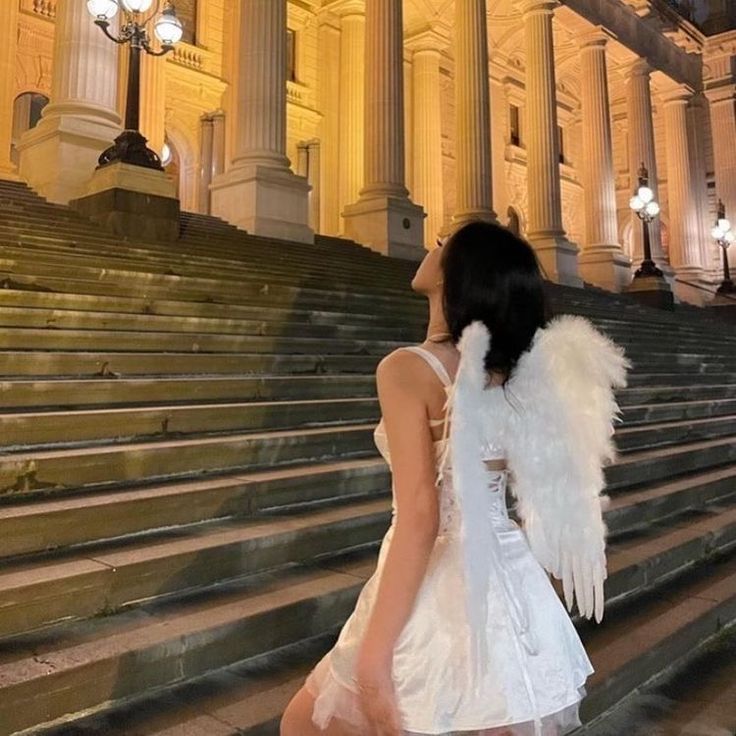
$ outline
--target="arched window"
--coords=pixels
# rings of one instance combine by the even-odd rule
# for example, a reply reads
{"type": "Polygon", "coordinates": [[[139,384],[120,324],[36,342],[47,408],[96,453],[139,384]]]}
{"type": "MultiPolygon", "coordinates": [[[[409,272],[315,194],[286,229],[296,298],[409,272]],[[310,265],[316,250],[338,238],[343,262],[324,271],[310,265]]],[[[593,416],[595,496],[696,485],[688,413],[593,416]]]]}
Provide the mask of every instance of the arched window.
{"type": "Polygon", "coordinates": [[[507,227],[513,234],[518,236],[521,235],[520,219],[518,214],[513,207],[509,207],[507,214],[508,218],[508,222],[507,227]]]}
{"type": "Polygon", "coordinates": [[[182,41],[194,45],[197,43],[197,0],[176,0],[175,6],[177,17],[181,20],[183,27],[183,34],[182,41]]]}
{"type": "Polygon", "coordinates": [[[35,127],[38,123],[41,117],[42,112],[49,100],[46,96],[38,93],[30,92],[26,92],[15,98],[13,109],[13,128],[11,142],[10,158],[17,166],[19,157],[17,149],[17,145],[22,135],[27,131],[35,127]]]}
{"type": "Polygon", "coordinates": [[[178,198],[180,189],[180,179],[181,165],[179,155],[171,141],[167,138],[164,143],[161,161],[167,175],[170,176],[176,185],[176,192],[178,198]]]}

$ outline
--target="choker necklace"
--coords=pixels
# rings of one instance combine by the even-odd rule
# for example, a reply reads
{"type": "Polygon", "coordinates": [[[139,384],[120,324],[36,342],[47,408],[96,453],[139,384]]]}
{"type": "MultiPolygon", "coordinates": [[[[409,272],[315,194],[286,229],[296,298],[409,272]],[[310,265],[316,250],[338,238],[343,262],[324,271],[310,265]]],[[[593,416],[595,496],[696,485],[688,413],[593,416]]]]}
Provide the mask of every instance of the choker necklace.
{"type": "Polygon", "coordinates": [[[452,337],[451,333],[447,332],[441,332],[439,333],[435,333],[427,336],[427,341],[435,343],[445,342],[452,337]],[[443,339],[437,339],[441,337],[443,339]]]}

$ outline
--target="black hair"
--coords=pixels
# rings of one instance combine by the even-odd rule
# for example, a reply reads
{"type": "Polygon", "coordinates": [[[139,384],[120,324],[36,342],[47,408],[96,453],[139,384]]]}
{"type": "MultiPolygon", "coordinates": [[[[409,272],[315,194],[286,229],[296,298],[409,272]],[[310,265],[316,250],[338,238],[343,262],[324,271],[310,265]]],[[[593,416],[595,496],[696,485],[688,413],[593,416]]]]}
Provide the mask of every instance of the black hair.
{"type": "Polygon", "coordinates": [[[444,313],[452,339],[457,344],[465,327],[478,319],[485,324],[491,334],[491,347],[486,357],[485,364],[488,371],[503,373],[508,379],[522,354],[530,347],[536,331],[547,323],[547,312],[543,279],[535,253],[528,243],[504,227],[486,222],[474,221],[465,225],[453,234],[443,248],[442,265],[444,276],[444,313]]]}

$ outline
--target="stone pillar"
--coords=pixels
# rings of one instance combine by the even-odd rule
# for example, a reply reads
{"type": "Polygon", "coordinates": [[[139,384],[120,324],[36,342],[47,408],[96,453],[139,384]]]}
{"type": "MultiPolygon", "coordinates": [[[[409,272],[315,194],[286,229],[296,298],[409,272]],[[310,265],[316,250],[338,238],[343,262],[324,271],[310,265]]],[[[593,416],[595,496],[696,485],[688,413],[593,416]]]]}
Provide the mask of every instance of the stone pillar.
{"type": "MultiPolygon", "coordinates": [[[[365,111],[365,0],[345,0],[333,9],[340,15],[339,104],[339,165],[337,172],[339,195],[338,202],[341,215],[346,206],[357,200],[364,181],[364,135],[365,111]]],[[[345,233],[345,221],[340,222],[340,232],[345,233]]]]}
{"type": "Polygon", "coordinates": [[[582,163],[585,207],[585,226],[586,240],[584,250],[579,259],[581,273],[585,281],[613,291],[621,291],[631,281],[630,260],[625,256],[619,243],[616,194],[606,53],[608,35],[600,28],[581,39],[582,115],[582,134],[584,154],[582,163]]]}
{"type": "Polygon", "coordinates": [[[414,143],[412,196],[424,209],[426,216],[424,231],[424,244],[427,249],[434,248],[444,223],[443,175],[440,93],[440,68],[441,50],[445,44],[444,37],[432,31],[426,31],[411,39],[409,46],[413,51],[412,75],[414,110],[412,125],[414,143]]]}
{"type": "Polygon", "coordinates": [[[212,116],[208,114],[203,114],[200,119],[200,164],[198,190],[198,212],[205,214],[209,214],[210,210],[210,187],[213,177],[213,153],[214,131],[214,121],[212,116]]]}
{"type": "Polygon", "coordinates": [[[692,94],[692,90],[682,87],[666,96],[664,102],[665,121],[667,141],[667,179],[669,210],[670,238],[670,263],[676,270],[677,276],[685,280],[698,280],[702,278],[702,266],[700,254],[699,233],[692,175],[688,130],[688,107],[692,94]]]}
{"type": "Polygon", "coordinates": [[[16,0],[12,0],[4,10],[2,26],[0,24],[0,109],[2,113],[0,117],[0,178],[17,178],[16,169],[10,158],[10,148],[13,135],[13,116],[16,76],[16,59],[19,13],[19,4],[16,0]]]}
{"type": "Polygon", "coordinates": [[[320,232],[320,195],[321,191],[320,182],[321,173],[320,158],[320,141],[315,139],[308,141],[302,141],[297,144],[298,161],[297,166],[297,173],[307,179],[310,186],[309,203],[309,219],[310,227],[316,232],[320,232]]]}
{"type": "Polygon", "coordinates": [[[472,220],[496,221],[492,199],[491,136],[487,17],[485,0],[455,0],[455,95],[456,117],[456,203],[453,223],[458,226],[472,220]]]}
{"type": "MultiPolygon", "coordinates": [[[[341,69],[341,33],[339,19],[329,12],[323,12],[319,18],[318,40],[320,51],[321,65],[318,80],[318,95],[320,108],[323,113],[320,125],[321,153],[320,182],[320,233],[333,236],[340,234],[342,227],[341,211],[345,203],[340,200],[340,177],[344,174],[340,162],[340,144],[342,132],[340,120],[342,98],[340,91],[341,69]]],[[[354,199],[359,191],[356,187],[354,199]]]]}
{"type": "Polygon", "coordinates": [[[46,107],[38,125],[24,135],[19,146],[20,156],[20,175],[35,189],[53,202],[65,203],[84,194],[97,164],[98,156],[111,144],[120,131],[120,118],[116,110],[118,59],[118,47],[95,26],[87,10],[85,0],[58,0],[53,55],[53,76],[50,103],[46,107]]]}
{"type": "Polygon", "coordinates": [[[165,139],[166,97],[166,57],[162,58],[154,57],[143,53],[141,60],[141,79],[140,128],[141,132],[147,139],[149,148],[162,156],[165,139]]]}
{"type": "Polygon", "coordinates": [[[231,168],[212,184],[212,212],[235,225],[256,234],[277,238],[312,242],[314,235],[308,224],[308,185],[305,179],[292,173],[286,152],[286,0],[241,0],[240,27],[240,57],[237,86],[237,124],[231,168]]]}
{"type": "Polygon", "coordinates": [[[404,117],[402,0],[366,0],[366,10],[365,147],[365,184],[356,203],[348,206],[344,212],[346,235],[386,255],[419,260],[423,255],[423,210],[410,201],[405,185],[404,134],[404,117]]]}
{"type": "Polygon", "coordinates": [[[527,237],[534,246],[546,275],[551,280],[572,285],[582,285],[578,272],[577,258],[578,248],[567,239],[562,222],[562,208],[559,163],[559,149],[555,67],[552,24],[554,11],[559,4],[558,0],[523,0],[522,5],[527,54],[527,102],[528,212],[527,237]]]}
{"type": "Polygon", "coordinates": [[[713,274],[714,270],[720,268],[718,260],[714,261],[712,254],[715,247],[710,233],[713,223],[708,198],[707,183],[707,168],[705,159],[704,140],[704,131],[708,130],[706,104],[706,100],[702,95],[698,95],[688,109],[688,131],[693,181],[693,196],[696,210],[698,229],[698,239],[700,247],[700,258],[706,277],[713,274]]]}
{"type": "MultiPolygon", "coordinates": [[[[725,204],[727,216],[732,222],[736,222],[736,144],[736,84],[728,83],[707,90],[706,95],[709,101],[711,122],[716,189],[717,195],[725,204]]],[[[729,263],[735,264],[732,269],[736,270],[736,247],[732,246],[729,250],[729,263]]]]}
{"type": "MultiPolygon", "coordinates": [[[[658,171],[654,138],[653,116],[650,79],[651,69],[645,60],[639,58],[629,68],[626,89],[628,105],[629,165],[629,173],[630,187],[632,196],[637,186],[639,170],[643,162],[649,173],[649,185],[655,194],[655,198],[659,203],[658,171]]],[[[652,256],[658,267],[667,273],[667,263],[662,250],[659,220],[655,219],[650,228],[652,256]]],[[[643,241],[642,226],[638,217],[632,212],[632,234],[634,265],[638,265],[643,258],[643,241]]]]}

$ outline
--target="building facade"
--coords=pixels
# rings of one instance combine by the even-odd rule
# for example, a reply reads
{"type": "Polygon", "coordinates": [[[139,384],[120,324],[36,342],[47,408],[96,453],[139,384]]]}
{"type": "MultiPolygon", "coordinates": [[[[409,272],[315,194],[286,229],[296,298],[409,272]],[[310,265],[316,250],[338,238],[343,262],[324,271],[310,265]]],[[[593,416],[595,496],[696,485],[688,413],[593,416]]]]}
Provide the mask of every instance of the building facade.
{"type": "MultiPolygon", "coordinates": [[[[164,157],[184,209],[215,214],[257,233],[308,240],[313,233],[351,237],[389,254],[415,258],[464,220],[480,217],[505,223],[531,240],[549,277],[567,283],[590,282],[616,291],[625,288],[642,257],[641,228],[628,206],[643,163],[662,210],[652,230],[654,255],[683,297],[692,301],[721,278],[721,251],[710,235],[719,197],[736,220],[736,3],[728,0],[214,0],[178,0],[175,7],[185,26],[185,38],[167,58],[143,60],[141,126],[150,146],[164,157]]],[[[84,193],[99,154],[119,132],[125,103],[127,54],[103,37],[88,16],[85,0],[7,0],[9,14],[0,30],[0,175],[21,177],[51,200],[65,202],[84,193]]]]}

